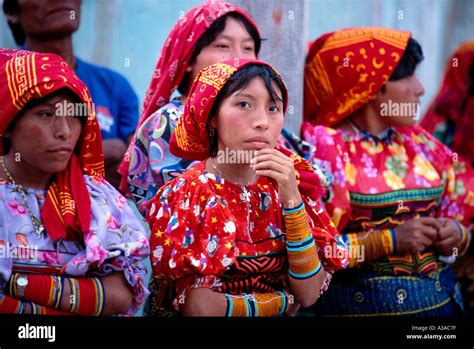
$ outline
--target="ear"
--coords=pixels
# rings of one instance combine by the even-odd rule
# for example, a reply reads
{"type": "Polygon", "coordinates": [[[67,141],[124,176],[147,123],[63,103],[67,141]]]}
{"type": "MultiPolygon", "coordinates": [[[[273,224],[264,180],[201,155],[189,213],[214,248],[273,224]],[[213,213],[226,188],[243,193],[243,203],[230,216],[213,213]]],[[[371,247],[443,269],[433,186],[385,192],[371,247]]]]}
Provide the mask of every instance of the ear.
{"type": "Polygon", "coordinates": [[[5,14],[5,18],[6,17],[8,22],[12,24],[16,25],[20,24],[20,15],[18,14],[5,14]]]}
{"type": "Polygon", "coordinates": [[[216,127],[216,117],[214,117],[210,119],[209,122],[209,129],[211,130],[216,129],[217,125],[216,127]]]}
{"type": "Polygon", "coordinates": [[[188,65],[185,71],[188,72],[192,72],[193,66],[192,65],[188,65]]]}

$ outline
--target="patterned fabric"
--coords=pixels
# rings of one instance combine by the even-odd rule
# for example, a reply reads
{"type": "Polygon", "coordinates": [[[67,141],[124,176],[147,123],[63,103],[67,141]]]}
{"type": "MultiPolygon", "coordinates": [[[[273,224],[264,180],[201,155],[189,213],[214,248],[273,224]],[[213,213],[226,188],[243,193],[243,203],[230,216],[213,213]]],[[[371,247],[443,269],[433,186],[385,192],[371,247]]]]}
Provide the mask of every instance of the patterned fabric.
{"type": "Polygon", "coordinates": [[[474,139],[472,135],[474,132],[474,124],[472,119],[474,114],[474,39],[463,43],[454,53],[448,61],[444,79],[438,94],[422,120],[421,125],[446,145],[458,153],[464,158],[474,165],[474,139]]]}
{"type": "Polygon", "coordinates": [[[325,314],[356,315],[377,313],[397,315],[413,313],[422,314],[429,309],[446,304],[448,295],[453,295],[454,284],[439,284],[443,291],[436,291],[433,280],[437,278],[443,265],[438,256],[430,247],[422,252],[405,255],[395,253],[383,258],[371,261],[364,261],[364,251],[358,250],[350,242],[353,235],[377,234],[382,229],[394,228],[415,217],[446,217],[455,219],[467,225],[474,215],[474,175],[469,165],[461,161],[453,161],[452,152],[419,126],[396,128],[390,141],[384,142],[347,132],[319,126],[313,127],[308,124],[304,128],[303,137],[317,148],[313,161],[318,163],[330,183],[327,195],[324,199],[326,209],[348,245],[351,253],[362,257],[356,267],[336,273],[326,299],[325,314]],[[391,302],[382,302],[383,298],[390,299],[398,289],[412,290],[417,287],[426,288],[423,292],[413,293],[410,302],[398,307],[391,302]],[[342,304],[333,302],[345,292],[345,298],[360,291],[359,287],[364,289],[364,303],[342,304]],[[350,288],[344,280],[348,278],[355,281],[350,288]],[[410,283],[414,276],[420,283],[410,283]],[[434,291],[435,298],[427,295],[434,291]]]}
{"type": "MultiPolygon", "coordinates": [[[[258,27],[244,11],[237,7],[219,0],[208,0],[204,3],[196,6],[182,16],[170,32],[163,46],[144,100],[143,111],[138,124],[138,128],[144,123],[146,119],[162,106],[168,103],[172,94],[178,87],[185,74],[195,46],[197,42],[211,25],[219,18],[230,12],[236,12],[243,16],[255,29],[258,33],[258,27]]],[[[128,193],[127,179],[132,149],[135,143],[135,139],[133,139],[118,171],[123,175],[120,189],[128,193]]]]}
{"type": "MultiPolygon", "coordinates": [[[[205,162],[201,162],[181,176],[164,185],[150,204],[149,221],[151,229],[152,263],[155,278],[159,283],[174,287],[176,291],[174,302],[175,309],[179,309],[180,300],[184,299],[187,288],[206,287],[219,292],[238,294],[245,292],[269,292],[288,289],[288,268],[285,241],[285,231],[282,215],[282,207],[279,201],[277,187],[273,181],[263,176],[254,184],[243,186],[229,182],[205,170],[205,162]]],[[[331,272],[347,265],[345,246],[327,215],[320,207],[317,202],[305,197],[306,208],[310,221],[312,232],[319,249],[319,256],[326,271],[331,272]],[[328,246],[333,253],[328,253],[328,246]]]]}
{"type": "MultiPolygon", "coordinates": [[[[169,145],[171,153],[179,157],[192,160],[205,160],[209,155],[209,138],[206,128],[207,123],[214,101],[217,97],[219,92],[233,74],[240,69],[250,64],[266,65],[272,69],[279,75],[275,69],[266,63],[257,60],[249,59],[237,59],[211,65],[201,70],[194,82],[189,93],[189,97],[185,106],[183,117],[179,119],[169,145]]],[[[283,113],[286,113],[288,98],[282,98],[287,101],[283,108],[283,113]]],[[[288,95],[286,87],[282,94],[288,95]]]]}
{"type": "MultiPolygon", "coordinates": [[[[77,77],[64,60],[54,54],[42,54],[25,51],[1,49],[0,54],[0,104],[0,145],[2,141],[2,136],[10,123],[21,109],[31,100],[48,95],[63,88],[67,88],[77,95],[86,106],[89,113],[74,154],[65,170],[56,174],[41,211],[41,217],[46,230],[53,240],[65,238],[69,239],[82,240],[82,235],[87,233],[90,228],[91,205],[88,192],[82,175],[85,174],[102,178],[104,174],[104,168],[100,130],[89,93],[86,87],[77,77]]],[[[0,155],[4,154],[0,148],[0,155]]]]}
{"type": "Polygon", "coordinates": [[[147,235],[141,223],[136,217],[131,207],[127,204],[126,199],[101,177],[82,175],[91,203],[91,225],[81,241],[54,240],[47,236],[38,237],[27,211],[29,209],[33,215],[38,216],[47,196],[47,191],[26,188],[27,209],[22,203],[22,197],[13,184],[0,180],[0,251],[3,255],[0,259],[0,292],[1,294],[12,273],[33,273],[70,276],[103,276],[115,271],[122,271],[133,292],[133,303],[127,314],[132,315],[137,311],[148,294],[146,287],[146,270],[142,261],[150,255],[147,235]]]}
{"type": "Polygon", "coordinates": [[[311,44],[306,61],[304,87],[304,120],[313,124],[331,126],[348,116],[367,103],[382,87],[396,68],[403,54],[411,33],[381,28],[351,28],[341,30],[323,35],[311,44]]]}

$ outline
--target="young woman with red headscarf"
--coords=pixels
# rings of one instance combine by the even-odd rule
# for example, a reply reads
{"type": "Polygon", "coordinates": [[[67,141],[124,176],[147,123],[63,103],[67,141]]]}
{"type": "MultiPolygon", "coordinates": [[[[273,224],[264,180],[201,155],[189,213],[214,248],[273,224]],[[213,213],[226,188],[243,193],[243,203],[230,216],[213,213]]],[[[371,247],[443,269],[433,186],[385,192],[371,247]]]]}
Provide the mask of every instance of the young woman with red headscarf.
{"type": "Polygon", "coordinates": [[[462,298],[450,264],[468,248],[471,235],[471,220],[474,215],[474,182],[473,173],[469,166],[415,123],[419,99],[425,91],[413,72],[423,57],[421,47],[412,37],[410,33],[382,28],[350,28],[323,35],[310,46],[305,69],[305,121],[302,126],[303,139],[316,146],[315,157],[331,183],[325,200],[325,206],[349,247],[351,254],[350,268],[336,273],[321,305],[325,315],[356,316],[409,315],[418,316],[455,316],[463,313],[462,298]]]}
{"type": "Polygon", "coordinates": [[[100,131],[88,90],[61,58],[52,54],[40,54],[27,51],[0,50],[0,243],[2,255],[0,262],[0,313],[106,315],[135,313],[148,292],[144,286],[146,271],[142,263],[149,253],[146,233],[124,198],[105,180],[100,131]]]}
{"type": "Polygon", "coordinates": [[[193,83],[184,110],[170,141],[170,151],[176,156],[200,162],[191,169],[163,186],[146,208],[151,229],[152,265],[156,282],[174,288],[174,308],[188,316],[275,316],[294,313],[300,304],[306,307],[314,303],[329,283],[329,277],[333,271],[345,266],[346,250],[328,216],[318,203],[322,190],[317,176],[308,162],[288,150],[275,146],[283,125],[288,97],[286,87],[278,73],[268,64],[255,60],[238,59],[212,65],[202,70],[193,83]]]}

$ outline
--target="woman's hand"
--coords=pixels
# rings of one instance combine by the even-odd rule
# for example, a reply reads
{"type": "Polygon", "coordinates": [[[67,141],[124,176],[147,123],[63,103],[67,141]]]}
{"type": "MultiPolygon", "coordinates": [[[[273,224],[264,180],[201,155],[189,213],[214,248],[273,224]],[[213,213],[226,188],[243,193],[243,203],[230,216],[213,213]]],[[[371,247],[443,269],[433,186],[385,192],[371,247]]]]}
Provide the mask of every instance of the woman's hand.
{"type": "Polygon", "coordinates": [[[258,175],[266,176],[275,180],[278,184],[279,198],[285,208],[293,208],[298,206],[301,204],[302,200],[297,183],[293,160],[276,149],[266,148],[264,149],[258,150],[255,157],[250,162],[258,175]]]}
{"type": "Polygon", "coordinates": [[[441,255],[447,256],[452,255],[457,249],[459,250],[461,246],[462,236],[457,224],[454,220],[446,218],[440,218],[437,220],[441,223],[441,228],[439,229],[438,234],[436,239],[433,243],[433,247],[439,251],[441,255]]]}
{"type": "Polygon", "coordinates": [[[394,229],[397,244],[396,251],[402,254],[407,253],[420,252],[431,246],[438,236],[438,232],[442,225],[436,218],[429,217],[413,218],[394,229]]]}

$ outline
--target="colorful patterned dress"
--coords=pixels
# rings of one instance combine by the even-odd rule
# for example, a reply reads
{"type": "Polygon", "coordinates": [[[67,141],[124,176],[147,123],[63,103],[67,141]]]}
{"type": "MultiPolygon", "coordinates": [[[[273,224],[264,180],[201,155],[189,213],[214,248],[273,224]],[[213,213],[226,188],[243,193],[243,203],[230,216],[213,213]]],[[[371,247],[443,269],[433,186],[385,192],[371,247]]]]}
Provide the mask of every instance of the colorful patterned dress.
{"type": "MultiPolygon", "coordinates": [[[[356,245],[352,243],[361,234],[376,234],[379,230],[393,228],[415,217],[446,217],[455,219],[467,226],[474,215],[474,176],[468,165],[455,157],[451,151],[418,126],[391,129],[382,137],[375,137],[361,132],[357,134],[343,130],[305,124],[303,126],[303,138],[317,147],[313,155],[330,183],[330,188],[324,201],[326,208],[350,249],[356,245]]],[[[323,312],[327,315],[367,316],[374,315],[451,315],[461,313],[462,301],[457,284],[450,266],[430,247],[426,251],[405,255],[395,254],[378,260],[357,262],[351,259],[351,268],[335,273],[331,286],[324,298],[323,312]]]]}
{"type": "Polygon", "coordinates": [[[21,195],[13,184],[0,179],[0,253],[0,294],[8,282],[12,273],[37,273],[69,276],[73,277],[84,276],[103,276],[116,271],[122,271],[133,292],[133,301],[127,315],[134,315],[148,295],[146,287],[146,270],[142,261],[149,256],[149,245],[145,230],[124,197],[120,194],[107,182],[100,178],[83,175],[91,200],[91,225],[90,232],[85,234],[83,241],[71,241],[62,239],[55,242],[44,232],[39,238],[29,215],[28,210],[36,217],[40,218],[40,210],[44,203],[46,191],[33,189],[27,189],[26,199],[28,208],[24,203],[21,195]]]}
{"type": "MultiPolygon", "coordinates": [[[[161,188],[149,207],[149,221],[151,229],[152,265],[157,282],[173,288],[174,307],[178,311],[190,288],[205,287],[215,291],[236,294],[288,290],[288,267],[285,243],[285,232],[282,214],[282,206],[279,200],[275,182],[266,177],[260,177],[256,183],[245,186],[238,185],[206,171],[204,161],[161,188]]],[[[321,291],[327,288],[334,261],[341,257],[326,257],[322,246],[330,244],[343,253],[333,255],[346,256],[344,245],[325,212],[320,208],[317,202],[306,200],[306,209],[312,223],[312,233],[319,248],[319,256],[328,275],[321,291]]]]}

